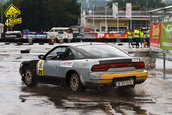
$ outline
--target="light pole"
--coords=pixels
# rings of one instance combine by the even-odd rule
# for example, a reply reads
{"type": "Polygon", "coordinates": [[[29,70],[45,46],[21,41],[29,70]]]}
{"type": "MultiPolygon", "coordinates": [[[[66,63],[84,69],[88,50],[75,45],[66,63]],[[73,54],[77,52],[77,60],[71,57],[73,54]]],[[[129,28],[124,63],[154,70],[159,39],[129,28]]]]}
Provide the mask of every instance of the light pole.
{"type": "MultiPolygon", "coordinates": [[[[106,34],[108,30],[107,19],[107,3],[105,7],[105,32],[106,34]]],[[[110,1],[108,0],[106,0],[106,3],[108,2],[110,1]]]]}
{"type": "Polygon", "coordinates": [[[146,26],[148,29],[148,25],[147,16],[147,0],[146,1],[146,26]]]}
{"type": "Polygon", "coordinates": [[[105,7],[105,33],[107,33],[107,7],[105,7]]]}
{"type": "Polygon", "coordinates": [[[94,5],[95,1],[93,0],[93,13],[92,11],[93,15],[92,13],[93,17],[93,32],[95,32],[95,24],[94,13],[95,3],[94,5]]]}

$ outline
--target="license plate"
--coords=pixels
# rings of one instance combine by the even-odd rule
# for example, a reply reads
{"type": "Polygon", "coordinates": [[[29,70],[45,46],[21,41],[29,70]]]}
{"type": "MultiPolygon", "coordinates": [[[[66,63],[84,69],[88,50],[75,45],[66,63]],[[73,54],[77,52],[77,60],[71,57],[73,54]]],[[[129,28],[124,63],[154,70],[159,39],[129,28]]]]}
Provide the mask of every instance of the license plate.
{"type": "Polygon", "coordinates": [[[134,79],[131,79],[129,80],[116,81],[115,83],[115,86],[125,86],[134,85],[134,79]]]}

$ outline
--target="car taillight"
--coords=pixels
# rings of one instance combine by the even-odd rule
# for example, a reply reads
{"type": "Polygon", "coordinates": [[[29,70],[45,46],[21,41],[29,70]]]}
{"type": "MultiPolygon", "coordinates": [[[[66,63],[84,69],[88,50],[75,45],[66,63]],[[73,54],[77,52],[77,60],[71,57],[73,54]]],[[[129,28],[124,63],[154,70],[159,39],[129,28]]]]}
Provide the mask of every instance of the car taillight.
{"type": "Polygon", "coordinates": [[[107,71],[109,68],[108,69],[107,65],[95,65],[92,67],[92,71],[107,71]]]}
{"type": "Polygon", "coordinates": [[[139,62],[135,63],[127,63],[113,64],[106,64],[94,65],[91,70],[95,72],[98,71],[106,71],[110,68],[116,68],[129,67],[135,67],[137,69],[145,68],[144,62],[139,62]]]}
{"type": "Polygon", "coordinates": [[[145,66],[144,62],[137,62],[139,63],[134,63],[135,68],[138,69],[145,68],[145,66]]]}

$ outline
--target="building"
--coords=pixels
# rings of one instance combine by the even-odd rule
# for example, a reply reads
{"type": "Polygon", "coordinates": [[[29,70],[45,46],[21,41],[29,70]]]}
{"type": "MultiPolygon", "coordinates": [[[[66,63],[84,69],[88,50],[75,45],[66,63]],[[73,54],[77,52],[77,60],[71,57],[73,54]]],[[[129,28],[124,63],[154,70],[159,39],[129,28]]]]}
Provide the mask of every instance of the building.
{"type": "Polygon", "coordinates": [[[172,4],[172,0],[165,0],[166,4],[168,5],[172,4]]]}
{"type": "MultiPolygon", "coordinates": [[[[126,12],[124,11],[119,11],[118,18],[114,18],[112,14],[113,12],[111,8],[97,8],[93,11],[89,10],[90,11],[81,11],[81,20],[80,25],[82,28],[82,32],[106,32],[106,29],[108,33],[123,32],[129,28],[133,30],[137,27],[141,29],[145,29],[150,26],[150,15],[145,11],[132,11],[132,18],[126,18],[126,12]]],[[[156,14],[152,16],[155,17],[160,14],[156,13],[156,14]]]]}
{"type": "Polygon", "coordinates": [[[4,33],[4,24],[0,23],[0,39],[2,36],[1,37],[2,33],[4,33]]]}
{"type": "Polygon", "coordinates": [[[160,8],[153,10],[149,11],[148,13],[150,14],[150,18],[152,22],[172,22],[172,4],[171,6],[163,7],[165,8],[160,8]],[[157,15],[156,17],[154,16],[157,15]]]}

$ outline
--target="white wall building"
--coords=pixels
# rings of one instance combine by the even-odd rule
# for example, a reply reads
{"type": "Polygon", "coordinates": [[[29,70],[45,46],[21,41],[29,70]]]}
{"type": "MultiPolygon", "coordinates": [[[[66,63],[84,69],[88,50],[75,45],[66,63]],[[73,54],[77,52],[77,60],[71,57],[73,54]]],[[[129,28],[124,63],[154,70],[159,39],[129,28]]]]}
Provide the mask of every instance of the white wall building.
{"type": "Polygon", "coordinates": [[[157,9],[149,11],[150,15],[151,21],[156,22],[168,22],[172,21],[172,5],[170,6],[169,6],[162,8],[157,9]],[[153,16],[156,15],[157,13],[160,14],[155,17],[153,16]]]}
{"type": "Polygon", "coordinates": [[[0,39],[2,36],[1,35],[4,31],[4,24],[0,23],[0,39]]]}
{"type": "MultiPolygon", "coordinates": [[[[133,31],[136,27],[140,28],[140,29],[149,27],[150,23],[150,15],[144,11],[132,11],[132,18],[126,18],[126,12],[124,11],[119,11],[119,15],[118,18],[114,18],[112,14],[112,9],[110,8],[98,8],[93,11],[81,11],[81,23],[80,25],[83,29],[84,32],[84,28],[88,28],[93,32],[105,32],[105,26],[110,34],[110,32],[117,32],[118,29],[120,31],[118,32],[123,32],[128,29],[131,28],[132,28],[133,31]]],[[[159,14],[154,14],[157,15],[159,14]]]]}

